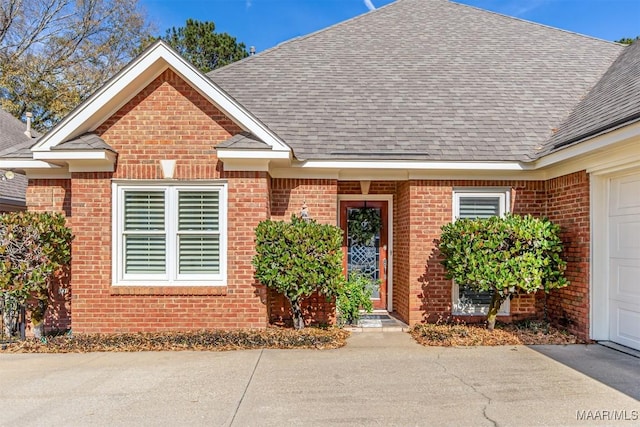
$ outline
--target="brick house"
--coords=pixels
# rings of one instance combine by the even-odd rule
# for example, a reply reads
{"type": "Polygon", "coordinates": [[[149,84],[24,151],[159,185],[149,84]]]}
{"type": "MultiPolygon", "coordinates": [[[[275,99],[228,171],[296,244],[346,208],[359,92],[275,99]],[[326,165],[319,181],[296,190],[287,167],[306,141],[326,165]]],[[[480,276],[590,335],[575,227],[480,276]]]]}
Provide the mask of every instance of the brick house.
{"type": "MultiPolygon", "coordinates": [[[[623,46],[446,1],[400,0],[390,5],[203,75],[161,41],[151,46],[30,148],[3,155],[0,167],[24,170],[29,178],[28,209],[64,211],[75,235],[71,273],[71,298],[58,302],[72,313],[53,326],[69,326],[79,333],[261,327],[289,315],[282,298],[266,291],[253,277],[254,228],[263,218],[286,219],[306,206],[312,218],[347,229],[349,215],[369,209],[383,220],[372,245],[363,249],[345,238],[346,268],[365,268],[382,282],[374,304],[410,324],[454,315],[474,319],[486,310],[486,295],[473,294],[445,279],[436,245],[441,226],[457,217],[497,215],[509,212],[546,216],[562,226],[570,286],[547,295],[519,296],[501,308],[504,320],[540,315],[543,311],[581,337],[613,341],[640,349],[640,44],[623,46]]],[[[306,305],[315,322],[333,321],[333,306],[313,297],[306,305]]]]}

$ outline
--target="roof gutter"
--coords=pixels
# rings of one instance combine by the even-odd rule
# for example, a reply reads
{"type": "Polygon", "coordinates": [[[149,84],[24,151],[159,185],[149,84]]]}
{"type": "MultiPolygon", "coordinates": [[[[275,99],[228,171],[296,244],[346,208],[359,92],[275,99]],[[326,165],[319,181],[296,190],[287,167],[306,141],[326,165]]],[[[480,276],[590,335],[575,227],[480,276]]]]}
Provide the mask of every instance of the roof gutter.
{"type": "Polygon", "coordinates": [[[640,120],[640,110],[638,112],[628,117],[618,120],[611,124],[599,127],[594,130],[579,136],[560,143],[554,144],[553,148],[557,149],[565,147],[577,142],[583,141],[600,135],[601,134],[611,132],[621,127],[630,125],[635,122],[640,120]]]}

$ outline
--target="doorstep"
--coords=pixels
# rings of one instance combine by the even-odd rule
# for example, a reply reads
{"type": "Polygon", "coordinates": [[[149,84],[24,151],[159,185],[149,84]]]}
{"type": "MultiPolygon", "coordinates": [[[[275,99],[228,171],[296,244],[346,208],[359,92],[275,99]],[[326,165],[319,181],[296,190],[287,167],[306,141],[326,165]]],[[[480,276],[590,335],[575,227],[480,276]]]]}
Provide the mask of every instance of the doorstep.
{"type": "Polygon", "coordinates": [[[353,332],[406,332],[409,330],[409,326],[400,320],[393,314],[386,311],[374,311],[373,313],[362,313],[359,320],[356,325],[346,326],[343,329],[353,332]]]}

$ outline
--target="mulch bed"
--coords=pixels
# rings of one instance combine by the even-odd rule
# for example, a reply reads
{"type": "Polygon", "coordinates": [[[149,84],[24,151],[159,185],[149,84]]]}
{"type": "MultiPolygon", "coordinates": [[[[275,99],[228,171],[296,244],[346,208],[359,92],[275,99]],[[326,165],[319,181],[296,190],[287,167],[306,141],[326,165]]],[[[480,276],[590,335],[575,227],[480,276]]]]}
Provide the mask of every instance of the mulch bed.
{"type": "Polygon", "coordinates": [[[585,343],[574,335],[554,327],[545,322],[537,321],[530,321],[512,324],[498,324],[493,332],[488,331],[484,325],[471,325],[460,323],[421,324],[412,328],[410,333],[417,342],[425,346],[489,346],[512,345],[557,345],[585,343]]]}
{"type": "Polygon", "coordinates": [[[188,332],[97,334],[62,335],[48,337],[44,340],[29,339],[0,346],[0,353],[68,353],[113,352],[162,351],[222,351],[246,349],[332,349],[344,346],[349,332],[335,328],[322,329],[309,327],[299,331],[282,328],[270,328],[259,330],[219,330],[188,332]]]}

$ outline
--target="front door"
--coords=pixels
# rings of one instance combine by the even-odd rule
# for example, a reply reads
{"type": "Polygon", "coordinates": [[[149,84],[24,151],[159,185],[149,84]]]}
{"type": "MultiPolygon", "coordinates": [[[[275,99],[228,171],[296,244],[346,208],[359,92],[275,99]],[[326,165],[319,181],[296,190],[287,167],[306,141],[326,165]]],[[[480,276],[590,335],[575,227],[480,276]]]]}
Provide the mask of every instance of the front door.
{"type": "Polygon", "coordinates": [[[374,309],[387,310],[387,273],[388,261],[387,257],[388,229],[388,201],[340,201],[340,212],[341,228],[346,232],[343,243],[344,259],[344,267],[347,275],[353,272],[358,272],[371,279],[374,288],[372,298],[374,309]]]}

